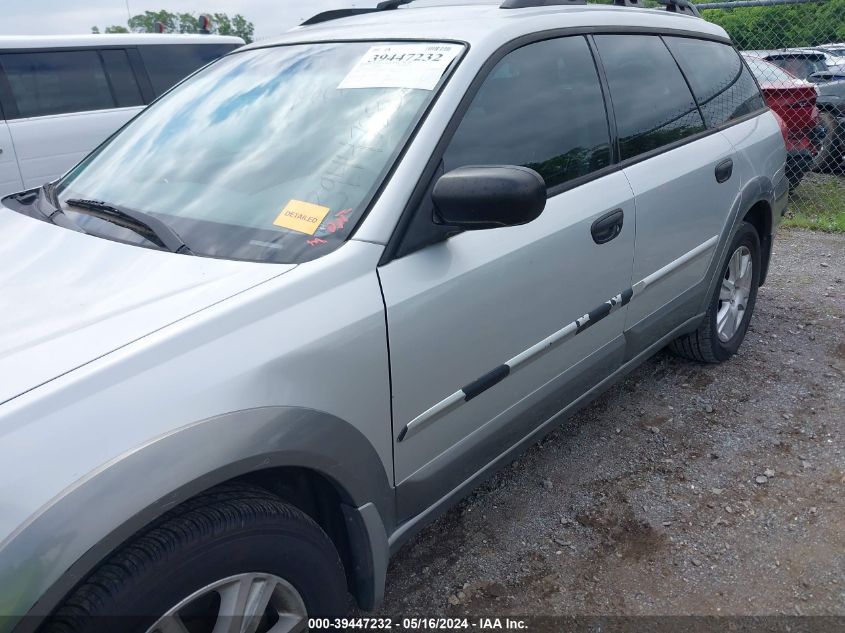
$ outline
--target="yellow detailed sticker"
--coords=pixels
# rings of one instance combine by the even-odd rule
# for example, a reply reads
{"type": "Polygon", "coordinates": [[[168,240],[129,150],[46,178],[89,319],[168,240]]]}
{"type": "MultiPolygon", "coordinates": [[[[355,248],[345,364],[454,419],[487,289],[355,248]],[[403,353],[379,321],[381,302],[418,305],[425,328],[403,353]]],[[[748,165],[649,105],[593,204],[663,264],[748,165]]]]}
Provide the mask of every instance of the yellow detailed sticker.
{"type": "Polygon", "coordinates": [[[274,225],[310,235],[314,234],[324,219],[330,211],[329,207],[319,205],[298,200],[292,199],[284,206],[282,211],[276,218],[273,223],[274,225]]]}

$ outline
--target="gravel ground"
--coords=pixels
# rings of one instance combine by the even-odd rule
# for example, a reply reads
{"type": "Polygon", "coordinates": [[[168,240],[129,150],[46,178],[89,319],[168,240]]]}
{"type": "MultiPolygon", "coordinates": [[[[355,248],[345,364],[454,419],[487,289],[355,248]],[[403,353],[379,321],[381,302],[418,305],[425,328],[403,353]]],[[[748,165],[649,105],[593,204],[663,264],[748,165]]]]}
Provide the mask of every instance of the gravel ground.
{"type": "Polygon", "coordinates": [[[405,616],[520,615],[845,615],[845,236],[782,230],[776,242],[768,284],[761,289],[748,336],[735,359],[718,366],[701,366],[662,352],[524,454],[401,549],[390,565],[383,615],[405,616]]]}

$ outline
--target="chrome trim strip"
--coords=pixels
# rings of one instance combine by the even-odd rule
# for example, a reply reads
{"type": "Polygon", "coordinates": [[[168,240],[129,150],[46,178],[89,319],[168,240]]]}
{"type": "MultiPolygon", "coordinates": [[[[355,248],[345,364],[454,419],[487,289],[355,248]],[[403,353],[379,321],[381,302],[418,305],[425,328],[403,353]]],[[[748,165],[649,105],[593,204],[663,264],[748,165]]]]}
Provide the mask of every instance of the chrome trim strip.
{"type": "Polygon", "coordinates": [[[397,441],[401,442],[424,426],[428,422],[432,421],[447,410],[465,400],[465,395],[463,390],[459,390],[433,406],[410,421],[403,429],[397,438],[397,441]]]}
{"type": "MultiPolygon", "coordinates": [[[[535,360],[548,351],[581,332],[630,302],[632,298],[646,290],[650,286],[706,251],[717,243],[720,236],[716,235],[638,282],[628,289],[610,299],[597,308],[565,326],[504,363],[509,367],[511,374],[519,368],[535,360]]],[[[467,400],[467,395],[462,388],[415,417],[403,428],[397,438],[397,442],[401,442],[426,426],[448,410],[467,400]]]]}
{"type": "Polygon", "coordinates": [[[707,250],[718,242],[719,236],[715,235],[703,243],[689,251],[680,257],[654,272],[635,284],[633,287],[635,295],[640,293],[646,288],[652,285],[657,281],[679,268],[707,250]]]}

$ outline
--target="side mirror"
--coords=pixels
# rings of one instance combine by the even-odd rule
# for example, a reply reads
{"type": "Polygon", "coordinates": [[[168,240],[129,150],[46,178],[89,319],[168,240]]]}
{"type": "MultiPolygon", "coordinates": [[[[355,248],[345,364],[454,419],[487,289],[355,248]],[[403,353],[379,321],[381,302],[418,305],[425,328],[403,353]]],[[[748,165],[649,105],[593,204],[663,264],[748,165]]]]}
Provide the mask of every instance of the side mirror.
{"type": "Polygon", "coordinates": [[[446,173],[435,184],[432,197],[439,218],[444,223],[468,230],[477,230],[525,224],[534,220],[540,215],[546,204],[546,187],[544,179],[535,171],[528,168],[516,166],[465,166],[446,173]]]}

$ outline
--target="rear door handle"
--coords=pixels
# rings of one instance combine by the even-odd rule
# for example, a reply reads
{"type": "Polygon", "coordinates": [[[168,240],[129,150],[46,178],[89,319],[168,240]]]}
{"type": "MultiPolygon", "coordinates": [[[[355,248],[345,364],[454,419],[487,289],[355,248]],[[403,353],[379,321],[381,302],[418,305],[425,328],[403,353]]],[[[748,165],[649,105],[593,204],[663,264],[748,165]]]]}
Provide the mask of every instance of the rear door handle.
{"type": "Polygon", "coordinates": [[[726,159],[718,164],[715,169],[715,176],[718,183],[724,183],[731,178],[733,167],[733,163],[732,159],[726,159]]]}
{"type": "Polygon", "coordinates": [[[614,239],[620,234],[623,227],[624,217],[624,213],[621,208],[613,210],[594,221],[591,227],[591,233],[593,240],[596,244],[604,244],[614,239]]]}

